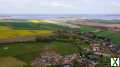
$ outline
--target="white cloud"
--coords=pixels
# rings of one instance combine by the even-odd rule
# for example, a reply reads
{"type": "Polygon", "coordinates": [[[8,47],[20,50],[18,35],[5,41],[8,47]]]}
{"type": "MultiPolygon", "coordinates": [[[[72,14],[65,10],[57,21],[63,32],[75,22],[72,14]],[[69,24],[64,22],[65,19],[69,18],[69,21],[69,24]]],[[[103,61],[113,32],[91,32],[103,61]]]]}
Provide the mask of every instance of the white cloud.
{"type": "Polygon", "coordinates": [[[58,9],[62,8],[73,9],[78,9],[78,6],[71,4],[58,2],[52,2],[51,5],[53,7],[60,8],[58,9]]]}
{"type": "Polygon", "coordinates": [[[61,13],[59,12],[64,13],[120,13],[120,0],[0,0],[0,11],[1,9],[0,13],[52,13],[50,12],[55,13],[61,13]]]}

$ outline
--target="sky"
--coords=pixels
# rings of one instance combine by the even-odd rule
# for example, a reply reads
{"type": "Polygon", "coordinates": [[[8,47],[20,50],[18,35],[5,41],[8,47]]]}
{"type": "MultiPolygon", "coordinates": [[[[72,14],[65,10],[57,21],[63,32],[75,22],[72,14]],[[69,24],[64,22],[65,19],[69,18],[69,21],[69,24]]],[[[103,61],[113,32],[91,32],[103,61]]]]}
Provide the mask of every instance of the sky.
{"type": "Polygon", "coordinates": [[[0,14],[120,14],[120,0],[0,0],[0,14]]]}

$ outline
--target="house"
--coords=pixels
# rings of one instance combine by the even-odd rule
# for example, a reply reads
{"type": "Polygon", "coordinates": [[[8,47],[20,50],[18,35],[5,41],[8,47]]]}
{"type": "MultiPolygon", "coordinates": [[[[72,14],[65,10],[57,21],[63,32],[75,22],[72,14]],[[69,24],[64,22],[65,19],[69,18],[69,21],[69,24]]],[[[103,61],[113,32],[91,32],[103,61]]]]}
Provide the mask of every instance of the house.
{"type": "Polygon", "coordinates": [[[97,46],[100,44],[92,43],[91,46],[92,51],[97,52],[101,51],[99,50],[101,49],[97,46]]]}

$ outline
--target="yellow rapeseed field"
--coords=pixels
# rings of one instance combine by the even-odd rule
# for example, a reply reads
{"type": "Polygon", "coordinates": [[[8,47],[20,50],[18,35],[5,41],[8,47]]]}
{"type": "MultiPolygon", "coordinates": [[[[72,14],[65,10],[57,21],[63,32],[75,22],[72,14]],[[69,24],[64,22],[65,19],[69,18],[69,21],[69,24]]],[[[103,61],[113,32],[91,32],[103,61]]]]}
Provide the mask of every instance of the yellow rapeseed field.
{"type": "Polygon", "coordinates": [[[7,28],[2,28],[4,29],[0,29],[0,39],[8,39],[18,37],[31,36],[37,36],[35,35],[44,36],[51,35],[52,33],[52,31],[50,30],[15,30],[7,28]]]}
{"type": "Polygon", "coordinates": [[[28,20],[28,22],[37,23],[45,23],[49,21],[45,20],[28,20]]]}

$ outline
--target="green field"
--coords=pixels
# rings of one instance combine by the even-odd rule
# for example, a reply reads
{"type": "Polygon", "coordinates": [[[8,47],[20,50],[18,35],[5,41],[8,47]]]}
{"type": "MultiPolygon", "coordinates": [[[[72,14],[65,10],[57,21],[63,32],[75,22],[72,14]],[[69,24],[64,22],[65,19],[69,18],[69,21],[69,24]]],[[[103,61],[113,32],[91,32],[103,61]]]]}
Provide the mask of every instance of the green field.
{"type": "Polygon", "coordinates": [[[120,23],[120,20],[106,20],[100,19],[102,20],[98,19],[94,19],[95,22],[100,23],[104,23],[109,24],[107,23],[111,24],[114,23],[112,24],[116,23],[120,23]]]}
{"type": "Polygon", "coordinates": [[[78,50],[77,49],[73,47],[73,46],[68,43],[57,42],[47,43],[43,43],[37,42],[39,43],[33,42],[29,43],[19,43],[7,45],[0,46],[0,56],[3,57],[15,57],[23,61],[28,64],[32,64],[31,63],[33,59],[34,61],[35,57],[39,56],[41,51],[46,47],[53,48],[57,49],[60,54],[62,55],[66,55],[74,53],[78,50]],[[9,49],[4,49],[7,48],[9,49]]]}
{"type": "Polygon", "coordinates": [[[28,21],[30,22],[21,22],[23,21],[19,22],[10,22],[6,21],[8,22],[0,22],[0,26],[4,26],[10,28],[19,30],[23,29],[21,30],[25,29],[23,30],[59,30],[57,29],[61,30],[64,29],[70,29],[68,27],[57,25],[44,22],[41,21],[40,23],[35,23],[31,21],[32,22],[28,21]]]}
{"type": "Polygon", "coordinates": [[[113,43],[120,45],[120,32],[116,32],[111,30],[99,30],[93,27],[85,26],[81,26],[80,31],[80,32],[84,33],[85,32],[94,32],[97,36],[101,36],[109,38],[113,41],[113,43]]]}

